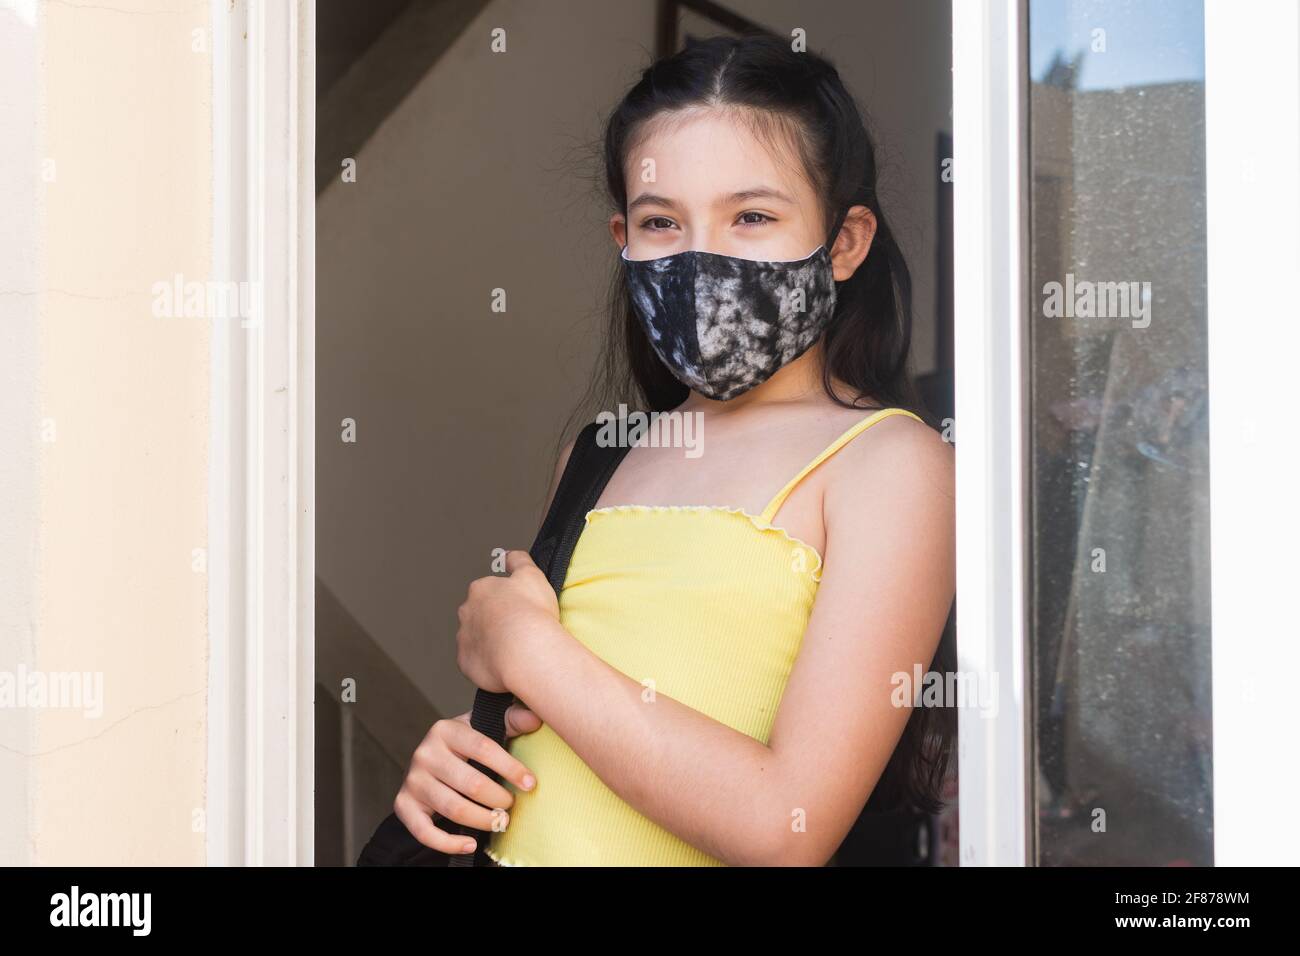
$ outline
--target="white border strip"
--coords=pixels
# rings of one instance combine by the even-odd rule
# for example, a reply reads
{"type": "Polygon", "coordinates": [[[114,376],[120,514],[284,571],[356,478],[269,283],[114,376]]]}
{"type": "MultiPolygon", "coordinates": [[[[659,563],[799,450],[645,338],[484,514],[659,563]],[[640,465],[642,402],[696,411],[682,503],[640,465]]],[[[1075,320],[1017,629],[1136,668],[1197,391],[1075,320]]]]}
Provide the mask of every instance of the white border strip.
{"type": "Polygon", "coordinates": [[[1027,414],[1024,398],[1026,255],[1025,151],[1026,17],[1020,0],[963,0],[953,3],[954,231],[955,261],[955,392],[957,457],[957,630],[959,671],[997,681],[999,711],[991,718],[967,707],[959,710],[960,865],[1024,865],[1030,862],[1029,818],[1025,597],[1025,437],[1027,414]]]}
{"type": "Polygon", "coordinates": [[[1300,671],[1300,626],[1296,623],[1295,594],[1300,575],[1300,499],[1296,495],[1300,456],[1289,422],[1295,400],[1296,358],[1300,353],[1300,311],[1296,303],[1296,272],[1300,257],[1300,5],[1294,0],[1206,1],[1205,8],[1208,317],[1209,346],[1214,823],[1215,865],[1292,865],[1300,853],[1300,832],[1266,810],[1272,804],[1288,805],[1300,790],[1300,768],[1290,736],[1296,725],[1293,690],[1286,683],[1300,671]]]}
{"type": "MultiPolygon", "coordinates": [[[[244,828],[242,800],[233,799],[232,776],[243,763],[241,734],[234,732],[238,712],[231,676],[242,672],[241,642],[244,604],[242,570],[245,491],[243,484],[243,402],[232,399],[243,394],[243,333],[232,329],[230,319],[213,319],[210,340],[210,433],[208,493],[208,628],[209,642],[207,711],[206,848],[208,865],[228,865],[243,858],[236,843],[244,828]]],[[[245,73],[244,43],[232,43],[232,36],[242,36],[246,23],[245,10],[216,0],[211,5],[213,91],[212,144],[212,279],[238,276],[232,263],[245,261],[242,231],[234,226],[243,221],[243,209],[235,209],[235,197],[243,197],[242,163],[231,161],[244,153],[242,119],[247,109],[244,86],[234,80],[245,73]]]]}
{"type": "Polygon", "coordinates": [[[306,865],[314,864],[315,828],[314,702],[315,698],[315,394],[315,236],[316,0],[298,0],[295,28],[292,33],[292,109],[291,165],[296,196],[292,219],[294,230],[292,261],[295,276],[292,284],[290,357],[293,376],[288,399],[295,427],[289,444],[294,456],[287,464],[294,470],[297,486],[287,518],[293,535],[294,598],[296,615],[292,664],[298,692],[294,746],[297,757],[293,781],[297,824],[295,862],[306,865]]]}
{"type": "Polygon", "coordinates": [[[213,278],[254,283],[255,314],[249,322],[215,318],[212,333],[212,436],[209,483],[209,713],[207,845],[209,865],[310,865],[313,859],[314,539],[314,3],[310,0],[270,4],[215,0],[211,6],[213,37],[213,278]]]}

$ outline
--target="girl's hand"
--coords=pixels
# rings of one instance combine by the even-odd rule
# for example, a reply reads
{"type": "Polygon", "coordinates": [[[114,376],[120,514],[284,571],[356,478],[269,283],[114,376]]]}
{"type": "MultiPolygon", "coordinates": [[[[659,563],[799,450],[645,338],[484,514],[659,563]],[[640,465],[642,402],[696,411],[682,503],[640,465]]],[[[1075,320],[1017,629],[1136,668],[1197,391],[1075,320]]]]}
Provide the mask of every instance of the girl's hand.
{"type": "MultiPolygon", "coordinates": [[[[434,825],[431,818],[434,813],[478,830],[500,832],[507,827],[514,796],[510,790],[467,763],[470,758],[493,770],[522,790],[531,790],[535,782],[527,768],[496,742],[471,728],[469,711],[456,717],[436,722],[414,753],[404,782],[394,801],[393,811],[413,836],[423,845],[450,854],[474,851],[474,839],[452,834],[434,825]]],[[[512,704],[506,711],[507,738],[537,730],[543,722],[522,703],[512,704]]]]}
{"type": "Polygon", "coordinates": [[[559,617],[557,597],[547,578],[524,551],[513,550],[506,553],[507,576],[488,576],[471,581],[466,600],[458,609],[459,623],[457,664],[462,673],[482,690],[500,693],[509,690],[504,677],[510,657],[524,652],[523,641],[555,625],[559,617]]]}

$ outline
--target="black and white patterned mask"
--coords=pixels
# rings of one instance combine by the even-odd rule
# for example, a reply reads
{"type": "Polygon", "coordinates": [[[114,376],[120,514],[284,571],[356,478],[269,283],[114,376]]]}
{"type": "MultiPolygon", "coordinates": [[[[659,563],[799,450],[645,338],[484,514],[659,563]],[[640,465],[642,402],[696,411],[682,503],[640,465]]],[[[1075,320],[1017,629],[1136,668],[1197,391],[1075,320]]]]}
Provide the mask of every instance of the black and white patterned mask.
{"type": "Polygon", "coordinates": [[[677,379],[710,399],[729,400],[760,384],[814,345],[833,318],[836,293],[829,251],[824,244],[802,260],[752,260],[693,250],[648,260],[629,260],[626,245],[622,252],[633,306],[656,354],[677,379]]]}

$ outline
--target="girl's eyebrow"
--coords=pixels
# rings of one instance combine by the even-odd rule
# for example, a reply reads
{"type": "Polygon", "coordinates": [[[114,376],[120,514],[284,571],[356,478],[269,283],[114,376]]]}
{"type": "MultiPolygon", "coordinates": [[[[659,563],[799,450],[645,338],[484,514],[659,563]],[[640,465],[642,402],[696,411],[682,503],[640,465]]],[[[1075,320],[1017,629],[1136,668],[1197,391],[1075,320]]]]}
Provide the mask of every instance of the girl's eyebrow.
{"type": "Polygon", "coordinates": [[[778,190],[767,187],[751,187],[751,188],[736,192],[719,200],[717,205],[729,205],[756,199],[774,199],[788,203],[793,204],[795,200],[778,190]]]}
{"type": "MultiPolygon", "coordinates": [[[[774,199],[791,204],[795,201],[786,194],[769,187],[753,187],[719,198],[714,205],[726,206],[757,199],[774,199]]],[[[628,213],[641,206],[659,206],[669,208],[676,208],[676,202],[669,198],[650,193],[643,193],[628,204],[628,213]]]]}
{"type": "Polygon", "coordinates": [[[649,193],[643,193],[628,204],[628,213],[639,207],[650,205],[671,208],[675,208],[676,204],[672,199],[649,193]]]}

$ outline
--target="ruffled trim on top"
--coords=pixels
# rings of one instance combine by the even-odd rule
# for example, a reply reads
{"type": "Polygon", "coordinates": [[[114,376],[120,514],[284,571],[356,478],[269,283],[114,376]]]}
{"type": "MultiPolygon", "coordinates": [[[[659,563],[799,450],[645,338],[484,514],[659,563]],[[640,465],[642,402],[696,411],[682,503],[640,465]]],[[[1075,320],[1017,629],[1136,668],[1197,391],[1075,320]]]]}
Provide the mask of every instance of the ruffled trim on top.
{"type": "Polygon", "coordinates": [[[772,524],[744,509],[712,505],[655,505],[625,504],[592,509],[584,517],[584,522],[589,523],[593,515],[605,513],[630,512],[718,512],[738,515],[747,519],[753,527],[761,532],[771,532],[781,536],[790,543],[811,552],[817,562],[810,573],[813,582],[820,583],[824,560],[820,552],[805,541],[788,533],[784,528],[772,524]]]}
{"type": "Polygon", "coordinates": [[[514,861],[502,856],[498,856],[490,846],[484,849],[484,854],[502,866],[513,866],[511,867],[523,866],[524,864],[514,861]]]}

